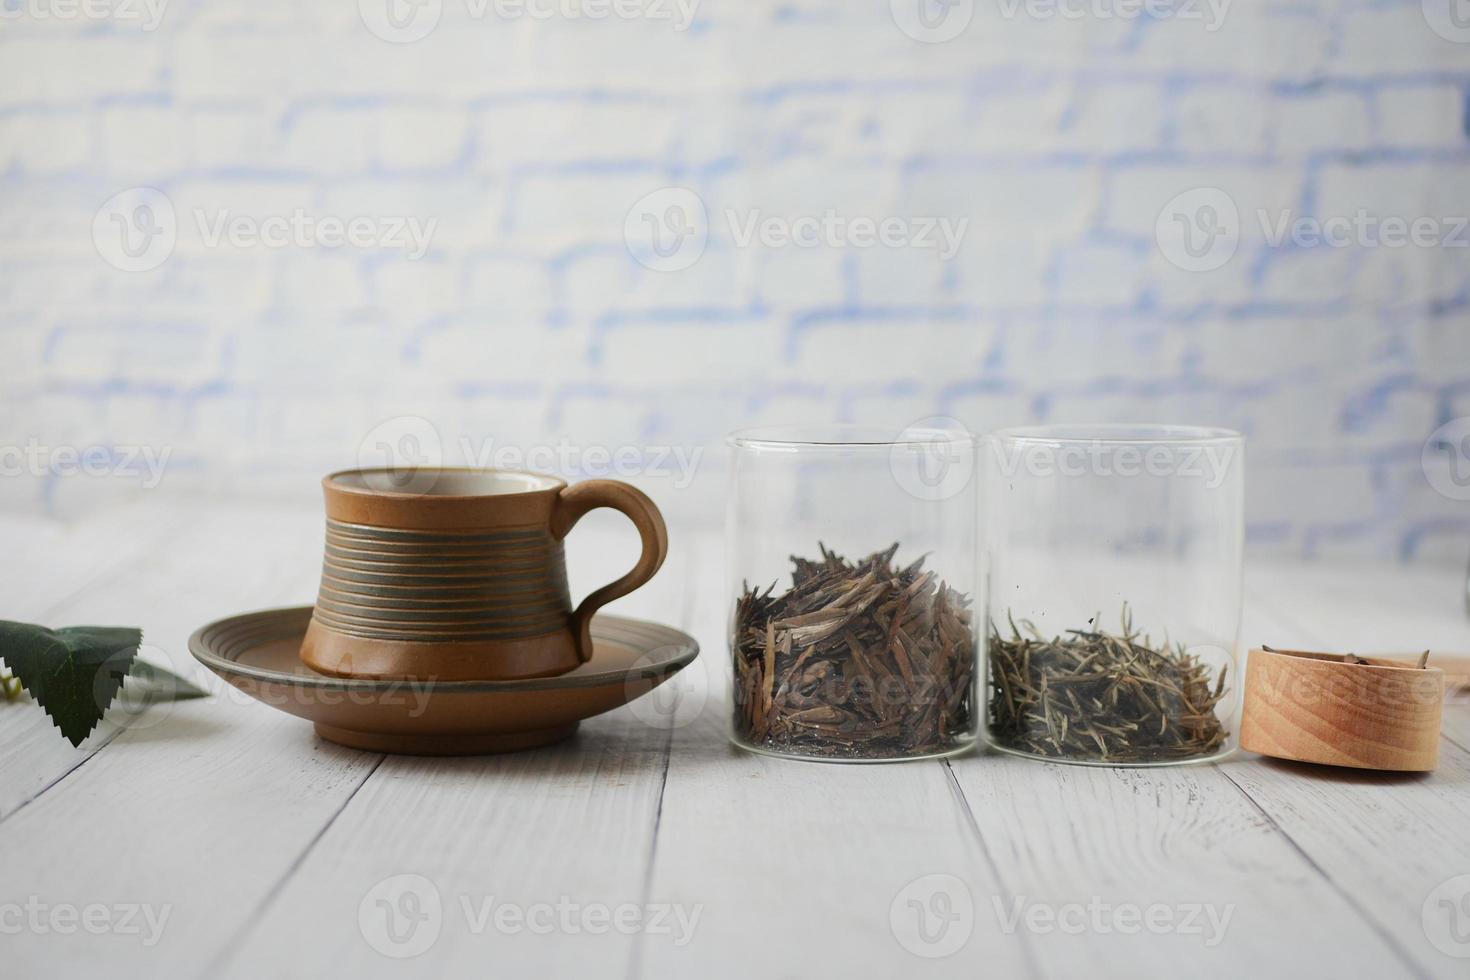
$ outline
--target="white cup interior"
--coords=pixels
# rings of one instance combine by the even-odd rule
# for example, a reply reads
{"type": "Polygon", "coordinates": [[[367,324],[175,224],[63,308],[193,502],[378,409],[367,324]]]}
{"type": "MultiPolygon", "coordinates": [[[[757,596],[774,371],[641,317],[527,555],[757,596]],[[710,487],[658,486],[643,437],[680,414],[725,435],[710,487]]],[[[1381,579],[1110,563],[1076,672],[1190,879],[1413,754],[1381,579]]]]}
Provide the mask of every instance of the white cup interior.
{"type": "Polygon", "coordinates": [[[562,482],[554,477],[527,472],[504,470],[423,470],[402,471],[387,469],[355,471],[333,475],[332,484],[344,489],[381,493],[412,493],[416,495],[447,496],[495,496],[549,490],[561,486],[562,482]]]}

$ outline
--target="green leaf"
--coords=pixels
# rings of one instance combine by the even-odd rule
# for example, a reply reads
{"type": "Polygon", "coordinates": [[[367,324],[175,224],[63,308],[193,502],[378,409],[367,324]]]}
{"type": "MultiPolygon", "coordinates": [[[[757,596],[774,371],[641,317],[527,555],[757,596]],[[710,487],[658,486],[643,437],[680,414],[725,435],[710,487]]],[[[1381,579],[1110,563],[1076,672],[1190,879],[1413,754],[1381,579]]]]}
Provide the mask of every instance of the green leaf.
{"type": "Polygon", "coordinates": [[[130,680],[138,680],[148,701],[178,701],[205,698],[209,697],[209,692],[198,687],[188,680],[164,668],[142,659],[136,659],[128,676],[130,680]]]}
{"type": "Polygon", "coordinates": [[[107,627],[71,627],[53,631],[44,627],[0,620],[0,657],[71,743],[77,747],[92,732],[115,697],[135,659],[142,637],[141,629],[107,627]]]}

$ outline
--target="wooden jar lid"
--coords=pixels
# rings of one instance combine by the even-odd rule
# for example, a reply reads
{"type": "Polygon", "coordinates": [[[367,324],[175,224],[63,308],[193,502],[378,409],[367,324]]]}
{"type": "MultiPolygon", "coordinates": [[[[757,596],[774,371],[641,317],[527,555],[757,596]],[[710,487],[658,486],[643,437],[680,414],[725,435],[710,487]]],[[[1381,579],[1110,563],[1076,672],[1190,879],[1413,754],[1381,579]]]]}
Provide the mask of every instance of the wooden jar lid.
{"type": "Polygon", "coordinates": [[[1444,694],[1444,672],[1436,667],[1418,668],[1417,659],[1357,658],[1367,662],[1345,662],[1343,655],[1253,648],[1247,659],[1241,745],[1246,750],[1282,759],[1368,769],[1398,771],[1431,771],[1437,765],[1444,694]]]}

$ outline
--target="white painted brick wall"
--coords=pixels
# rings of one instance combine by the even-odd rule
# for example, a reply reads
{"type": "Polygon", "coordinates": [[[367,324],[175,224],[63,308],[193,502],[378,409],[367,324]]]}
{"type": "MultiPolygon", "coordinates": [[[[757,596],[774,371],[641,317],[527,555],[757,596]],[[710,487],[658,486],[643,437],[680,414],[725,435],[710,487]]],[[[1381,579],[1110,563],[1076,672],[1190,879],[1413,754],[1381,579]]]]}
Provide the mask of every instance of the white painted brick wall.
{"type": "MultiPolygon", "coordinates": [[[[906,36],[918,0],[701,0],[686,31],[660,19],[587,21],[546,0],[549,18],[477,16],[470,0],[430,0],[438,25],[410,44],[374,35],[386,2],[170,0],[157,27],[41,16],[50,0],[0,3],[0,353],[8,372],[0,398],[0,447],[145,444],[173,453],[160,493],[263,493],[312,500],[320,471],[353,464],[377,425],[404,415],[430,420],[449,462],[491,446],[709,447],[688,487],[661,473],[640,478],[679,523],[716,523],[723,508],[722,433],[744,425],[843,418],[897,423],[946,412],[979,429],[1033,421],[1158,420],[1239,426],[1253,439],[1249,515],[1253,548],[1283,555],[1465,558],[1470,505],[1435,492],[1419,461],[1430,432],[1470,411],[1470,247],[1333,247],[1270,243],[1260,217],[1450,219],[1470,213],[1470,39],[1440,36],[1422,0],[1232,0],[1220,21],[1119,16],[1137,4],[977,0],[952,7],[969,24],[941,44],[906,36]],[[732,219],[822,217],[969,219],[958,253],[944,262],[928,249],[737,242],[732,219]],[[428,252],[415,262],[395,245],[207,243],[197,225],[226,211],[237,217],[434,221],[428,252]],[[674,186],[696,192],[709,218],[706,249],[684,269],[660,272],[636,261],[624,231],[635,201],[674,186]],[[1223,189],[1238,212],[1238,247],[1219,269],[1187,272],[1155,238],[1161,208],[1198,187],[1223,189]],[[106,200],[130,187],[157,187],[172,205],[177,242],[154,269],[122,271],[106,200]]],[[[0,506],[65,512],[127,495],[138,481],[26,473],[0,477],[0,506]]]]}

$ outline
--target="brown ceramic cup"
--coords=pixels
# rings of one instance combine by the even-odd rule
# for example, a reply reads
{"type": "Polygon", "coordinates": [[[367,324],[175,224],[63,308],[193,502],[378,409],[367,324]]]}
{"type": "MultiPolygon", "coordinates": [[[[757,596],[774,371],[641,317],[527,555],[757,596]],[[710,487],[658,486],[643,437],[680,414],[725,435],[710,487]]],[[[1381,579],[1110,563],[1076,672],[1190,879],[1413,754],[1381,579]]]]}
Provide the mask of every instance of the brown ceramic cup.
{"type": "Polygon", "coordinates": [[[327,519],[325,556],[319,596],[301,650],[301,660],[315,671],[336,676],[383,679],[492,680],[553,676],[573,669],[591,658],[590,618],[601,606],[640,587],[655,575],[667,553],[667,532],[660,512],[644,492],[615,480],[592,480],[570,486],[558,478],[528,472],[449,468],[415,473],[416,492],[402,492],[398,474],[390,470],[356,470],[332,474],[324,479],[327,519]],[[563,540],[582,515],[603,506],[626,513],[641,535],[642,554],[630,573],[590,594],[575,610],[568,593],[563,540]]]}

